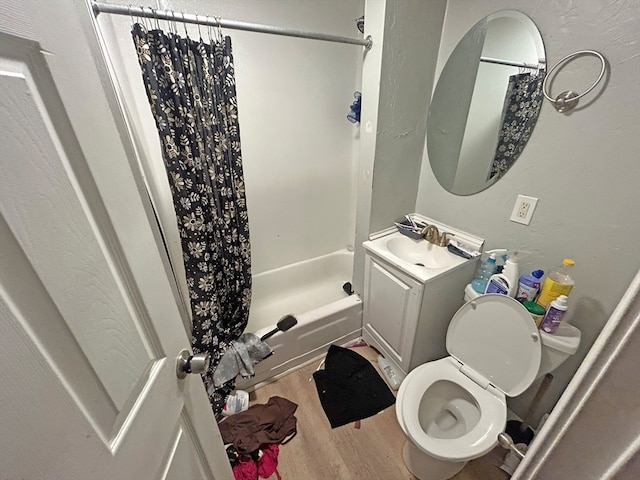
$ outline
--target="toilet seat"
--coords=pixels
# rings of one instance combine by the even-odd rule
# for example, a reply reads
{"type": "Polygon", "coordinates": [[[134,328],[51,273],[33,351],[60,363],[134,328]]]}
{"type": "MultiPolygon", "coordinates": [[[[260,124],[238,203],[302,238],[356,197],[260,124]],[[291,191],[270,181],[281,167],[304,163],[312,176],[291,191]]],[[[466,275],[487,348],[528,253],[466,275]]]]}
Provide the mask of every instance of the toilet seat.
{"type": "Polygon", "coordinates": [[[404,432],[419,449],[440,460],[451,461],[466,461],[488,453],[496,444],[498,434],[503,431],[506,423],[506,397],[500,392],[493,392],[483,388],[460,371],[461,364],[450,356],[446,358],[424,364],[411,371],[403,382],[398,392],[398,399],[396,411],[399,422],[404,432]],[[464,435],[451,439],[433,438],[423,430],[419,420],[419,407],[425,392],[437,381],[447,381],[458,385],[472,396],[476,402],[480,418],[474,427],[464,435]]]}
{"type": "Polygon", "coordinates": [[[488,453],[497,443],[497,435],[504,430],[506,423],[506,396],[517,396],[528,388],[534,380],[539,369],[541,357],[541,340],[535,324],[526,309],[516,300],[504,295],[491,294],[481,296],[463,305],[453,317],[447,330],[446,345],[449,357],[423,364],[409,373],[402,383],[398,392],[396,407],[397,418],[403,430],[413,444],[426,454],[439,460],[453,462],[465,462],[488,453]],[[456,438],[437,438],[426,433],[420,423],[420,408],[422,400],[428,389],[438,381],[450,382],[463,390],[474,399],[479,415],[477,423],[464,434],[456,438]]]}
{"type": "Polygon", "coordinates": [[[539,370],[541,359],[541,340],[539,332],[529,313],[520,302],[508,296],[499,294],[486,294],[468,302],[459,309],[453,317],[448,328],[446,338],[446,348],[448,353],[457,360],[474,371],[508,396],[512,397],[521,394],[533,383],[539,370]]]}

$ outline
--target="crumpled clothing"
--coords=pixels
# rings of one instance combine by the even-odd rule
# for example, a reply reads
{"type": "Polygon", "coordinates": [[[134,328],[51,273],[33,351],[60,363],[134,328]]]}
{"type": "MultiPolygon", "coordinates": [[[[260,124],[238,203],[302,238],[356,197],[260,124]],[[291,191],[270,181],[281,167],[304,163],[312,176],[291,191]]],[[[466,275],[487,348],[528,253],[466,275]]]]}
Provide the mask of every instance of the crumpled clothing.
{"type": "Polygon", "coordinates": [[[220,387],[240,374],[244,378],[252,377],[255,373],[253,366],[271,354],[272,350],[270,346],[253,333],[244,333],[235,341],[231,342],[229,349],[225,352],[220,361],[213,374],[214,387],[220,387]]]}
{"type": "Polygon", "coordinates": [[[270,398],[266,404],[254,404],[245,411],[226,418],[225,420],[219,423],[220,433],[225,444],[233,444],[238,453],[242,455],[247,455],[270,444],[286,443],[297,431],[296,427],[297,421],[294,413],[298,405],[281,397],[274,396],[270,398]]]}
{"type": "Polygon", "coordinates": [[[242,457],[239,462],[232,467],[233,472],[235,480],[258,480],[258,468],[255,462],[249,457],[242,457]]]}
{"type": "Polygon", "coordinates": [[[278,464],[279,444],[271,444],[264,449],[262,455],[258,461],[258,473],[261,478],[269,478],[274,472],[276,475],[278,480],[282,480],[277,468],[278,464]]]}
{"type": "Polygon", "coordinates": [[[253,460],[250,456],[242,456],[236,464],[232,468],[235,480],[258,480],[258,477],[265,479],[268,478],[275,473],[278,480],[282,480],[277,468],[278,462],[279,446],[276,444],[270,444],[261,453],[261,455],[257,461],[253,460]]]}

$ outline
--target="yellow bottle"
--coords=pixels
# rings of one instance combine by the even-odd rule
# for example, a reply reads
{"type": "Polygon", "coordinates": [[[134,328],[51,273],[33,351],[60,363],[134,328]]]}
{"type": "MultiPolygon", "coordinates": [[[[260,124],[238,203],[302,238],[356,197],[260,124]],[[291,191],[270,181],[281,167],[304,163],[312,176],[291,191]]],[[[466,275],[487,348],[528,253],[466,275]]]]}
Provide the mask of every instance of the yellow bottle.
{"type": "Polygon", "coordinates": [[[541,292],[536,302],[543,307],[547,308],[551,302],[558,298],[560,295],[564,295],[568,296],[575,283],[571,277],[570,272],[575,263],[574,259],[566,258],[562,261],[562,265],[553,269],[549,274],[545,280],[542,287],[541,292]]]}

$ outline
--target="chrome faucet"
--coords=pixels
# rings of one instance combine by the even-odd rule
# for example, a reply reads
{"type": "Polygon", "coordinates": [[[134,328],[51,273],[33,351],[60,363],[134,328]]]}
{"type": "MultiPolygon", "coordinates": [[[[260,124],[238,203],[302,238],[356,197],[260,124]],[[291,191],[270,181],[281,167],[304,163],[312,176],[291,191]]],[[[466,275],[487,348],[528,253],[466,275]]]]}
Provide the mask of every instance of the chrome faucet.
{"type": "Polygon", "coordinates": [[[440,232],[435,225],[426,225],[421,232],[426,241],[438,246],[442,247],[446,247],[449,239],[448,236],[451,233],[447,232],[440,232]]]}

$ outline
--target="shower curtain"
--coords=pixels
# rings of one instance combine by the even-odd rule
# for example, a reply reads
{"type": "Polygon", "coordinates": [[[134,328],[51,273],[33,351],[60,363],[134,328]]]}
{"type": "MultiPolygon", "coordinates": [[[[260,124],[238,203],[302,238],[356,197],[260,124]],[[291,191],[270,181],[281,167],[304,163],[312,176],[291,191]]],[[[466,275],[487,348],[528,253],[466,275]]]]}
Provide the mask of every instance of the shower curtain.
{"type": "Polygon", "coordinates": [[[242,334],[247,324],[251,295],[251,262],[248,221],[241,154],[233,58],[230,38],[220,36],[209,44],[156,29],[150,30],[137,22],[132,28],[132,34],[148,98],[161,142],[163,158],[173,199],[182,247],[192,314],[192,346],[194,353],[211,352],[211,368],[202,376],[215,414],[221,412],[226,396],[234,387],[233,380],[215,390],[212,374],[226,348],[242,334]]]}
{"type": "Polygon", "coordinates": [[[525,73],[510,76],[502,114],[502,120],[496,152],[487,177],[487,181],[494,177],[499,178],[504,175],[517,159],[523,150],[531,135],[537,120],[543,98],[542,85],[545,71],[541,70],[534,75],[525,73]]]}

